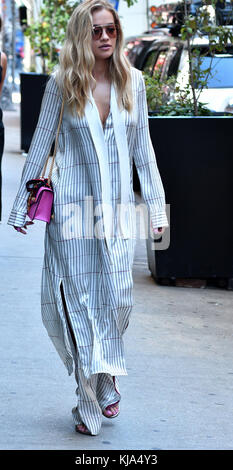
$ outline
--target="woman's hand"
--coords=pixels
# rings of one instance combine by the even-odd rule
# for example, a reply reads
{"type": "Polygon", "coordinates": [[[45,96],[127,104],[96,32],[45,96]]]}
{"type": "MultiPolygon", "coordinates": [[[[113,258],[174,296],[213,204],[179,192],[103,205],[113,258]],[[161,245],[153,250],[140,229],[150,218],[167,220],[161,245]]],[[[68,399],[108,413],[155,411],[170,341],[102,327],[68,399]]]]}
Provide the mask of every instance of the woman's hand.
{"type": "Polygon", "coordinates": [[[26,230],[24,230],[24,228],[27,229],[27,226],[30,225],[34,224],[35,223],[31,221],[27,221],[23,227],[20,227],[14,226],[15,230],[17,230],[19,232],[23,234],[27,234],[26,230]]]}
{"type": "Polygon", "coordinates": [[[165,228],[167,227],[160,227],[158,228],[154,228],[153,231],[155,234],[160,233],[161,235],[165,232],[165,228]]]}
{"type": "Polygon", "coordinates": [[[152,228],[154,234],[161,234],[161,236],[164,232],[166,227],[158,227],[160,228],[156,228],[154,229],[152,228]]]}

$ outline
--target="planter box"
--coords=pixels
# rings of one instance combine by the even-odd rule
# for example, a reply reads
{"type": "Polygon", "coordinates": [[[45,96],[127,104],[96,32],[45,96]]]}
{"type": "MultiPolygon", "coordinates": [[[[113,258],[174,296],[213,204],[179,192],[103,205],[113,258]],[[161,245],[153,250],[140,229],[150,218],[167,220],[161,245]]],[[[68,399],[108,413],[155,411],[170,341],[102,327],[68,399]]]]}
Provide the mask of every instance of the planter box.
{"type": "Polygon", "coordinates": [[[21,96],[20,115],[21,133],[21,150],[28,152],[34,131],[36,127],[39,115],[42,99],[47,81],[49,76],[45,74],[29,73],[21,73],[20,76],[21,82],[20,86],[21,96]]]}
{"type": "Polygon", "coordinates": [[[151,250],[151,239],[147,239],[147,251],[149,268],[154,278],[159,281],[168,280],[174,280],[178,278],[223,279],[227,281],[228,288],[233,288],[233,187],[232,183],[233,167],[233,146],[232,142],[233,122],[232,117],[219,116],[215,117],[185,117],[150,117],[149,121],[151,137],[166,195],[166,201],[170,206],[170,246],[165,250],[151,250]]]}

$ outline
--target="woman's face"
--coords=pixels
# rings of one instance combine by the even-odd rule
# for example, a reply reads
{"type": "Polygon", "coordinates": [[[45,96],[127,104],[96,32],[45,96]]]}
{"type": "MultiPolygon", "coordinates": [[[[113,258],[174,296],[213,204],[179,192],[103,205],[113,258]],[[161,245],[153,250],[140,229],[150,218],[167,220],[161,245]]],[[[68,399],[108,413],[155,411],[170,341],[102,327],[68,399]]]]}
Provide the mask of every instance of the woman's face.
{"type": "Polygon", "coordinates": [[[94,11],[92,15],[93,27],[96,27],[95,33],[92,37],[92,50],[96,60],[107,59],[111,57],[114,51],[116,44],[117,37],[109,37],[114,35],[114,31],[115,21],[113,16],[111,12],[105,9],[94,11]],[[110,27],[109,31],[111,35],[108,35],[108,29],[104,28],[108,26],[110,27]],[[98,25],[102,27],[102,29],[98,29],[98,25]],[[98,39],[98,31],[100,36],[98,39]]]}

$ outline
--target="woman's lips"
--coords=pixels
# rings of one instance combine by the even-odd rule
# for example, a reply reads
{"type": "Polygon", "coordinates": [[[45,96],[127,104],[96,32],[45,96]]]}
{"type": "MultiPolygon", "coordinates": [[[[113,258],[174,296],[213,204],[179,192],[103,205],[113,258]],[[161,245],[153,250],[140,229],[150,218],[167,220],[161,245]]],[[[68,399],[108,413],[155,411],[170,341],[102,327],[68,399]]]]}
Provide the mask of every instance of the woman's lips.
{"type": "Polygon", "coordinates": [[[102,49],[107,50],[111,48],[111,45],[104,45],[99,47],[102,49]]]}

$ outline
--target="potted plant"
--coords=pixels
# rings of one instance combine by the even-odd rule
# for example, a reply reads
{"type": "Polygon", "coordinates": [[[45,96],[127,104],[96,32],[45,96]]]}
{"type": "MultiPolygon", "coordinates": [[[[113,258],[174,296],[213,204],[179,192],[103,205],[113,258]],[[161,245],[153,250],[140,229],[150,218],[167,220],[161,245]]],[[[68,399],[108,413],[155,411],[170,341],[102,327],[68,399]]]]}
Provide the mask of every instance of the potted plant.
{"type": "Polygon", "coordinates": [[[148,263],[152,274],[158,282],[170,284],[178,283],[180,279],[202,279],[211,283],[215,280],[233,289],[233,222],[231,216],[233,197],[231,178],[233,169],[232,148],[232,115],[218,115],[207,108],[200,99],[202,90],[206,88],[209,77],[215,72],[212,66],[215,52],[223,51],[229,42],[233,43],[232,28],[227,27],[211,22],[209,13],[205,7],[191,15],[186,0],[183,6],[184,17],[180,28],[180,35],[186,41],[188,57],[188,81],[184,84],[173,79],[168,82],[160,82],[158,78],[145,76],[148,100],[150,132],[165,190],[167,202],[170,206],[170,245],[166,250],[160,249],[161,239],[149,237],[147,243],[148,263]],[[202,67],[205,58],[195,46],[195,39],[198,35],[208,37],[210,59],[207,67],[202,67]]]}

